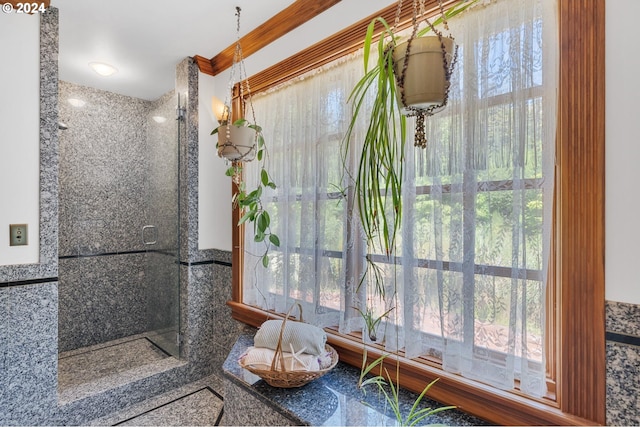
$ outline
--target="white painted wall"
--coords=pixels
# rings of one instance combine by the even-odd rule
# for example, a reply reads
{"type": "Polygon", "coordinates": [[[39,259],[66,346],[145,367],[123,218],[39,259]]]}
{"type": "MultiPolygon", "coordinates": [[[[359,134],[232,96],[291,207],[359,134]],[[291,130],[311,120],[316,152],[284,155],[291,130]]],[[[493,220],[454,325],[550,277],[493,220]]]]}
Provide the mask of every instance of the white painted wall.
{"type": "Polygon", "coordinates": [[[199,249],[216,249],[228,251],[232,250],[232,232],[231,179],[224,174],[228,167],[223,159],[218,157],[216,147],[217,137],[209,135],[218,124],[211,109],[212,95],[224,100],[224,89],[216,89],[216,83],[220,81],[220,77],[215,78],[205,74],[199,73],[199,91],[198,95],[199,103],[199,197],[199,222],[198,226],[199,238],[199,249]]]}
{"type": "Polygon", "coordinates": [[[638,136],[640,135],[640,80],[637,73],[640,68],[640,57],[636,54],[638,50],[635,42],[636,36],[640,34],[637,25],[637,18],[640,14],[640,0],[606,0],[606,171],[605,214],[606,220],[605,261],[606,295],[607,300],[640,304],[640,273],[634,269],[640,258],[640,144],[638,136]]]}
{"type": "Polygon", "coordinates": [[[0,265],[30,264],[39,262],[39,107],[39,15],[9,14],[1,13],[0,18],[0,84],[1,90],[0,103],[0,265]],[[9,247],[9,224],[27,223],[29,227],[29,245],[9,247]]]}

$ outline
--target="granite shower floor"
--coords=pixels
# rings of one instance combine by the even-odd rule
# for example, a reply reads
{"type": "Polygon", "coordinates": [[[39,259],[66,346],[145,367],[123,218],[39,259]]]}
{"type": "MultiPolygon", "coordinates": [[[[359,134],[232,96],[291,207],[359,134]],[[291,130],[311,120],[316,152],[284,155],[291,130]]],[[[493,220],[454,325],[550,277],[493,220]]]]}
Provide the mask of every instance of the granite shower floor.
{"type": "Polygon", "coordinates": [[[144,336],[135,336],[98,345],[60,353],[58,363],[58,391],[62,394],[81,385],[99,382],[108,378],[121,377],[126,377],[127,372],[139,369],[171,357],[144,336]]]}

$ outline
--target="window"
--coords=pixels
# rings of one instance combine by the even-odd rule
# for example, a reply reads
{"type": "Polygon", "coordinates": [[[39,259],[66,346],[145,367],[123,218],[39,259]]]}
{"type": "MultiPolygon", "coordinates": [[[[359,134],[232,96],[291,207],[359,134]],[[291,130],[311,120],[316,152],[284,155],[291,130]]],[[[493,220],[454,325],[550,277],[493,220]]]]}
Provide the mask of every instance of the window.
{"type": "MultiPolygon", "coordinates": [[[[592,223],[590,218],[598,218],[597,200],[584,202],[580,206],[576,205],[568,206],[568,201],[576,194],[570,192],[570,185],[574,185],[581,180],[588,180],[584,184],[580,183],[580,189],[584,185],[591,185],[597,187],[603,183],[594,178],[592,174],[586,178],[584,173],[579,172],[581,166],[577,165],[579,156],[585,157],[580,153],[585,149],[585,144],[597,142],[602,135],[595,132],[590,141],[581,140],[580,144],[572,144],[571,132],[567,129],[573,129],[573,132],[579,132],[584,135],[583,129],[593,126],[597,126],[598,121],[582,118],[579,124],[574,124],[568,125],[567,120],[561,120],[568,114],[577,115],[573,109],[566,107],[567,97],[566,93],[570,93],[575,96],[583,91],[593,84],[593,80],[583,76],[582,83],[578,82],[567,84],[565,79],[564,88],[561,98],[561,104],[566,106],[561,108],[560,135],[560,152],[571,152],[574,157],[571,161],[569,156],[559,156],[561,164],[566,165],[566,169],[572,172],[561,175],[559,182],[560,216],[559,223],[562,230],[559,234],[560,240],[564,236],[567,242],[559,252],[558,261],[563,264],[560,270],[565,270],[558,276],[564,281],[577,282],[577,276],[581,276],[584,283],[578,284],[581,286],[586,284],[593,290],[595,290],[593,302],[590,302],[590,307],[598,308],[597,303],[602,294],[603,290],[598,288],[598,282],[601,278],[599,274],[596,274],[595,281],[588,276],[588,264],[583,272],[576,273],[573,268],[565,268],[568,266],[578,264],[571,259],[578,259],[577,255],[581,251],[575,248],[576,245],[570,242],[567,236],[581,227],[597,235],[601,230],[597,230],[590,229],[592,223]],[[572,210],[577,213],[580,209],[584,210],[581,214],[590,217],[583,221],[581,218],[572,217],[568,218],[566,212],[572,210]],[[574,247],[573,252],[568,254],[566,250],[567,246],[574,247]],[[566,88],[571,87],[571,92],[566,88]],[[569,141],[569,143],[562,143],[565,141],[569,141]],[[590,202],[591,206],[587,206],[590,202]]],[[[572,388],[576,382],[572,375],[565,375],[561,380],[565,398],[556,406],[560,406],[561,411],[554,411],[552,405],[544,411],[545,415],[537,415],[541,418],[533,418],[535,410],[527,414],[528,418],[510,418],[518,420],[523,423],[525,419],[529,422],[544,422],[539,420],[547,419],[546,422],[559,423],[567,423],[567,418],[553,418],[562,416],[561,412],[583,416],[589,419],[597,419],[596,414],[601,413],[602,410],[599,402],[580,400],[580,397],[571,397],[579,393],[571,393],[572,388]]],[[[322,241],[318,239],[316,246],[312,245],[308,247],[302,244],[293,247],[293,249],[298,251],[298,257],[296,262],[305,267],[318,271],[324,272],[325,276],[314,277],[312,281],[320,283],[327,274],[335,274],[336,268],[331,267],[331,262],[326,262],[325,258],[332,260],[332,262],[341,262],[342,258],[337,256],[336,252],[330,248],[321,245],[322,241]],[[309,251],[314,251],[318,250],[322,247],[319,263],[312,266],[306,262],[309,251]]],[[[534,177],[517,180],[513,180],[495,179],[491,177],[474,181],[480,197],[476,197],[476,201],[480,201],[480,204],[487,202],[482,199],[496,199],[492,196],[499,194],[505,187],[509,188],[513,185],[521,185],[525,196],[523,200],[528,200],[526,194],[535,193],[540,185],[539,179],[534,177]]],[[[581,358],[579,348],[590,347],[586,350],[591,351],[599,345],[598,340],[593,338],[592,334],[587,334],[580,332],[582,328],[579,321],[569,322],[567,318],[569,314],[562,313],[564,325],[571,324],[568,328],[566,326],[560,331],[562,335],[561,340],[565,343],[570,340],[569,334],[565,333],[570,329],[573,332],[578,335],[586,336],[591,335],[590,340],[582,340],[584,344],[579,343],[575,344],[564,353],[560,354],[558,361],[560,365],[567,363],[567,359],[573,359],[573,367],[582,372],[589,373],[586,361],[584,364],[576,363],[581,358]]],[[[593,22],[598,23],[601,16],[602,10],[594,7],[592,15],[587,15],[580,5],[567,2],[561,2],[561,11],[580,17],[576,22],[576,27],[571,30],[566,29],[568,24],[564,19],[564,29],[562,24],[561,27],[564,41],[571,38],[566,34],[576,33],[578,28],[584,32],[585,30],[585,21],[589,23],[593,22]]],[[[309,206],[321,204],[325,201],[332,200],[331,197],[335,197],[335,193],[329,190],[317,191],[313,200],[308,200],[293,194],[287,195],[287,200],[293,200],[300,197],[301,207],[299,215],[300,218],[310,214],[310,210],[302,209],[303,204],[309,206]]],[[[505,267],[499,264],[483,263],[474,262],[474,270],[479,267],[486,270],[481,273],[488,273],[493,276],[498,278],[506,272],[505,267]]],[[[576,67],[589,68],[586,58],[582,63],[579,62],[581,51],[572,45],[573,56],[567,61],[571,60],[576,67]]],[[[428,181],[421,185],[416,185],[416,192],[421,197],[430,195],[432,186],[428,181]]],[[[299,294],[309,301],[322,301],[329,302],[330,298],[315,294],[307,293],[303,295],[299,294]]],[[[577,300],[578,298],[564,287],[561,291],[565,301],[571,298],[577,300]]],[[[596,238],[592,247],[586,248],[590,256],[597,255],[598,250],[596,238]]],[[[445,184],[442,193],[450,197],[456,193],[454,186],[447,188],[445,184]]],[[[283,265],[283,272],[290,274],[294,270],[295,262],[283,265]]],[[[298,165],[297,168],[310,167],[317,167],[322,165],[309,163],[309,157],[303,157],[307,163],[298,165]]],[[[587,314],[589,310],[585,307],[584,312],[581,307],[575,312],[583,312],[583,318],[590,321],[590,315],[587,314]]],[[[522,274],[535,276],[535,268],[525,268],[522,274]]],[[[301,155],[308,156],[319,149],[320,143],[311,151],[302,151],[301,155]]],[[[321,310],[321,315],[328,318],[336,315],[328,309],[324,312],[321,310]]],[[[305,230],[304,237],[308,238],[317,234],[312,230],[305,230]]],[[[341,230],[344,234],[348,228],[349,224],[343,222],[341,230]]],[[[429,270],[429,258],[424,258],[425,270],[429,270]]],[[[450,270],[441,269],[441,271],[447,271],[456,270],[450,264],[446,267],[450,270]]],[[[300,182],[300,188],[306,185],[316,185],[316,183],[304,183],[300,182]]],[[[532,94],[529,102],[535,103],[536,95],[532,94]]],[[[583,115],[586,117],[593,113],[597,117],[598,111],[594,109],[591,113],[583,115]]],[[[597,269],[601,267],[596,264],[595,268],[591,270],[597,273],[602,273],[597,269]]],[[[597,25],[593,28],[587,26],[587,28],[597,33],[597,25]]],[[[278,203],[283,203],[284,199],[278,194],[278,203]]],[[[325,133],[322,138],[330,139],[330,133],[325,133]]],[[[493,99],[495,105],[499,105],[499,98],[493,99]]],[[[456,402],[460,399],[459,393],[453,401],[456,402]]],[[[602,363],[601,359],[596,361],[595,366],[602,363]]],[[[584,359],[594,357],[591,355],[586,355],[584,359]]],[[[294,290],[300,294],[302,288],[294,290]]],[[[592,311],[590,314],[601,315],[592,311]]],[[[350,326],[342,324],[342,328],[350,326]]],[[[327,303],[326,308],[332,307],[327,303]]],[[[442,395],[446,395],[447,391],[445,390],[442,395]]],[[[317,222],[322,225],[322,220],[317,222]]],[[[522,402],[514,398],[516,402],[522,402]]],[[[317,240],[313,237],[311,241],[317,240]]],[[[241,317],[236,314],[237,319],[241,317]]],[[[329,147],[328,151],[333,152],[329,147]]],[[[328,223],[325,221],[325,228],[328,223]]],[[[476,274],[475,271],[469,274],[476,274]]],[[[594,70],[594,74],[599,70],[594,70]]],[[[405,386],[409,382],[404,382],[405,386]]],[[[318,306],[322,307],[323,303],[318,306]]],[[[576,69],[572,67],[572,71],[576,69]]],[[[597,91],[597,88],[592,89],[597,91]]],[[[540,278],[533,278],[537,280],[540,278]]]]}

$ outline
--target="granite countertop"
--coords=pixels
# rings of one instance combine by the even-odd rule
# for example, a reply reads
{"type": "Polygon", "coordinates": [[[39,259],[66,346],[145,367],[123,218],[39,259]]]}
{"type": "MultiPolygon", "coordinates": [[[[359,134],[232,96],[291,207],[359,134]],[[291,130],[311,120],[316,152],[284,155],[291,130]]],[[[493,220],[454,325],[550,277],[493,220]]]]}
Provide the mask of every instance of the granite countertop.
{"type": "MultiPolygon", "coordinates": [[[[272,387],[255,375],[240,367],[238,359],[247,348],[253,344],[253,335],[241,335],[223,365],[224,374],[227,379],[244,388],[261,400],[277,409],[300,425],[345,426],[349,425],[368,426],[384,426],[397,425],[396,419],[384,396],[371,385],[366,393],[357,388],[360,370],[340,361],[333,370],[322,377],[302,387],[286,389],[272,387]]],[[[489,425],[485,421],[457,410],[447,410],[427,418],[420,424],[469,425],[489,425]]],[[[407,414],[416,398],[417,394],[401,389],[400,396],[403,414],[407,414]]],[[[422,398],[421,407],[437,408],[442,405],[430,399],[422,398]]]]}

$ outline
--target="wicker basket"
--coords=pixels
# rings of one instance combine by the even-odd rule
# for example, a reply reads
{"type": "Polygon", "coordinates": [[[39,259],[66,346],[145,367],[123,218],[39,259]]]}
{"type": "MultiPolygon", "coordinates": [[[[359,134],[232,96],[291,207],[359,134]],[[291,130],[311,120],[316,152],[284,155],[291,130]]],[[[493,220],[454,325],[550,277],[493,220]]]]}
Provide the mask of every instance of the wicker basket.
{"type": "MultiPolygon", "coordinates": [[[[262,369],[252,365],[245,365],[241,360],[239,365],[261,378],[271,386],[281,388],[291,388],[300,387],[324,375],[336,366],[339,359],[338,355],[335,349],[329,345],[325,345],[325,350],[331,355],[331,365],[327,368],[316,371],[287,371],[285,366],[282,345],[282,339],[286,323],[289,317],[291,311],[295,305],[288,311],[282,323],[278,342],[273,361],[269,369],[262,369]],[[280,361],[281,370],[276,368],[276,362],[279,357],[280,361]]],[[[297,305],[300,312],[299,321],[302,321],[302,306],[298,303],[297,305]]]]}

